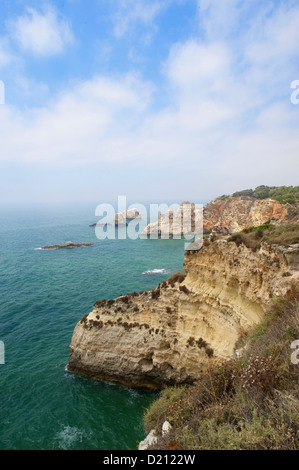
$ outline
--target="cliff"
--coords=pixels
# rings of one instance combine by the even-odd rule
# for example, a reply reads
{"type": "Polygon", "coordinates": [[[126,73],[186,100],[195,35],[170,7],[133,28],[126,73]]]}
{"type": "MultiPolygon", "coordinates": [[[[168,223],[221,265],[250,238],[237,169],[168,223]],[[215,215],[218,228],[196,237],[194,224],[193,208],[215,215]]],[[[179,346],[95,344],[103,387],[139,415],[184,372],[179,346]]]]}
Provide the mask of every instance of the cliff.
{"type": "Polygon", "coordinates": [[[299,212],[298,208],[291,204],[284,204],[272,199],[258,199],[247,196],[242,196],[238,197],[228,197],[223,200],[220,198],[215,199],[205,206],[203,211],[204,215],[204,234],[212,231],[221,234],[231,234],[242,230],[247,227],[261,225],[271,220],[274,220],[285,223],[298,221],[299,212]]]}
{"type": "Polygon", "coordinates": [[[97,378],[139,388],[160,389],[167,385],[193,382],[208,365],[229,359],[234,353],[234,347],[242,331],[250,329],[261,320],[273,297],[284,292],[292,281],[298,281],[299,274],[298,269],[299,244],[288,247],[273,246],[262,242],[259,249],[254,251],[243,244],[239,245],[230,241],[226,236],[213,242],[206,240],[201,250],[186,252],[184,267],[186,275],[174,275],[151,291],[129,294],[113,300],[101,300],[95,303],[93,311],[79,322],[75,328],[70,347],[69,370],[97,378]]]}
{"type": "MultiPolygon", "coordinates": [[[[202,215],[203,219],[203,233],[207,233],[214,232],[220,234],[231,234],[250,226],[256,226],[261,225],[271,220],[290,222],[298,221],[299,215],[299,210],[295,205],[289,204],[284,204],[272,199],[258,199],[248,196],[241,196],[237,197],[229,196],[217,198],[212,201],[203,207],[202,215]]],[[[194,231],[194,222],[196,214],[199,210],[195,209],[194,205],[184,201],[175,215],[170,211],[166,214],[162,214],[157,221],[148,225],[143,232],[142,235],[158,234],[160,237],[164,226],[168,225],[168,217],[170,220],[170,235],[174,236],[178,234],[184,235],[181,226],[181,213],[188,215],[191,211],[192,229],[194,231]]]]}

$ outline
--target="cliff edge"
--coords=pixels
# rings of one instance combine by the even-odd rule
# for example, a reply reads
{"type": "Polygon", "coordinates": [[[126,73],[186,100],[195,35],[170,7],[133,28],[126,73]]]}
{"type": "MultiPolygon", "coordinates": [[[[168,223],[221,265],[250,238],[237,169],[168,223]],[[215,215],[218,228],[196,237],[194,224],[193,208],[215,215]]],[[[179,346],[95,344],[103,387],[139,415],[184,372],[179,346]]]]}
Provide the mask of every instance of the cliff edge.
{"type": "Polygon", "coordinates": [[[282,246],[261,242],[258,249],[253,250],[242,243],[238,244],[226,237],[221,237],[213,242],[206,240],[201,250],[186,252],[184,266],[185,274],[175,274],[151,291],[136,292],[110,300],[101,300],[95,303],[93,311],[81,319],[75,328],[71,343],[68,370],[111,382],[117,382],[130,387],[158,390],[167,385],[186,383],[193,383],[202,371],[211,363],[223,362],[235,354],[235,345],[242,331],[248,330],[260,322],[273,297],[284,293],[292,282],[297,282],[299,275],[299,245],[282,246]]]}

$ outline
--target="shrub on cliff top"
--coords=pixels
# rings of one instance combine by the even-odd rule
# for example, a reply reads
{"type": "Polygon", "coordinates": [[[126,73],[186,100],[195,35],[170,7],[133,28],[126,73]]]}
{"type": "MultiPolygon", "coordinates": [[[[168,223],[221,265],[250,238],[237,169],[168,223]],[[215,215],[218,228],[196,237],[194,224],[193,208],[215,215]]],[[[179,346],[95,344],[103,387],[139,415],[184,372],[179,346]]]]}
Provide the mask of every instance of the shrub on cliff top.
{"type": "Polygon", "coordinates": [[[276,244],[285,246],[299,243],[299,224],[285,224],[276,226],[269,224],[265,224],[257,227],[250,227],[245,229],[240,232],[234,233],[228,238],[228,242],[234,242],[238,246],[243,244],[254,251],[260,248],[261,241],[265,242],[271,245],[276,244]]]}
{"type": "Polygon", "coordinates": [[[297,205],[299,204],[299,186],[286,186],[274,187],[262,185],[257,187],[253,190],[249,189],[233,193],[233,197],[237,197],[248,196],[258,199],[263,199],[270,198],[278,201],[282,203],[287,203],[297,205]]]}
{"type": "Polygon", "coordinates": [[[183,273],[179,271],[169,276],[169,278],[165,281],[167,282],[172,285],[173,285],[178,282],[179,283],[181,283],[185,280],[186,274],[183,273]]]}

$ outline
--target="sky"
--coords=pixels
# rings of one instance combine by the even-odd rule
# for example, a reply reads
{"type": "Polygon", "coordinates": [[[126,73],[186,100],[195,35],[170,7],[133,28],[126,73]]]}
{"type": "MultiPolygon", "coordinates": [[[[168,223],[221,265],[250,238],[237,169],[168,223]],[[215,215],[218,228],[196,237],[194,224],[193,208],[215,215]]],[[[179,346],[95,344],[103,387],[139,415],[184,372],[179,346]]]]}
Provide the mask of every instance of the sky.
{"type": "Polygon", "coordinates": [[[123,195],[137,202],[191,201],[202,203],[221,195],[264,184],[272,186],[298,185],[299,132],[299,105],[291,97],[296,91],[290,85],[299,78],[299,0],[0,0],[0,94],[4,90],[4,103],[0,105],[0,203],[112,201],[123,195]]]}

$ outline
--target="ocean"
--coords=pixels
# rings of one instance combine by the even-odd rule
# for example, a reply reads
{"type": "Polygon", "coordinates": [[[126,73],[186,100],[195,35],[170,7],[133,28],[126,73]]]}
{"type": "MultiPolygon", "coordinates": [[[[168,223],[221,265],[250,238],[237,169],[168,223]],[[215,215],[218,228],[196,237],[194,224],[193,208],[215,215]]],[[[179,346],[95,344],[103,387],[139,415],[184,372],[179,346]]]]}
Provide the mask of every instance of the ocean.
{"type": "Polygon", "coordinates": [[[98,221],[95,212],[96,204],[45,204],[0,206],[0,339],[5,349],[5,363],[0,365],[0,450],[131,450],[137,448],[138,442],[144,438],[142,417],[145,410],[157,396],[153,393],[133,390],[69,373],[66,369],[69,356],[69,346],[75,325],[87,313],[91,312],[94,302],[102,298],[109,299],[128,292],[151,289],[174,272],[183,269],[184,251],[184,240],[153,240],[145,239],[129,240],[97,240],[94,229],[88,225],[98,221]],[[45,251],[38,249],[43,246],[64,243],[68,241],[95,244],[90,247],[45,251]],[[165,269],[164,274],[142,275],[145,270],[165,269]]]}

